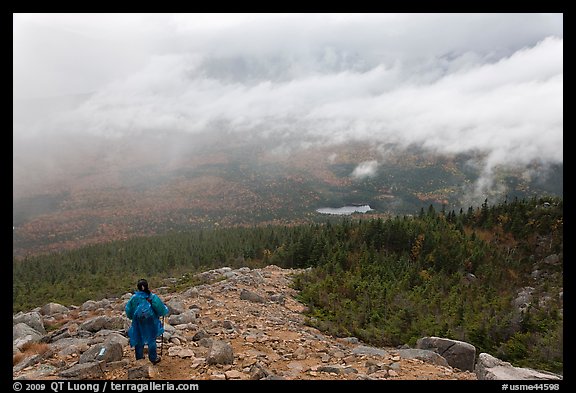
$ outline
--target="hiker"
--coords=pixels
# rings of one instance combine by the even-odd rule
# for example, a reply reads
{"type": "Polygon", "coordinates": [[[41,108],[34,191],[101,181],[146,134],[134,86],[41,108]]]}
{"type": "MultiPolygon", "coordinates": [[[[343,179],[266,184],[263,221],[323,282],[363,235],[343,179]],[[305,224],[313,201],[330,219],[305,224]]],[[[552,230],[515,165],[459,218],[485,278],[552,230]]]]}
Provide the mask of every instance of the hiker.
{"type": "Polygon", "coordinates": [[[148,358],[153,364],[157,364],[161,360],[157,353],[156,338],[163,334],[164,330],[163,325],[158,317],[167,315],[169,311],[167,307],[157,295],[150,292],[147,280],[141,278],[137,284],[138,291],[130,298],[125,307],[127,317],[133,321],[128,332],[130,340],[130,346],[135,348],[136,361],[144,358],[144,346],[148,344],[148,358]]]}

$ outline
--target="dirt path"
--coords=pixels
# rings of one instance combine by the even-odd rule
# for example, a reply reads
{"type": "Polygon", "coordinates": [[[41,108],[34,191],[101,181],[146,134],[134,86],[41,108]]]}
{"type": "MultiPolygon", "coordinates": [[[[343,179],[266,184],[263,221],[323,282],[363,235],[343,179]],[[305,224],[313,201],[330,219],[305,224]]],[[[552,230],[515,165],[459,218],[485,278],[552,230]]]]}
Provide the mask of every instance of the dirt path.
{"type": "MultiPolygon", "coordinates": [[[[354,351],[363,344],[353,338],[339,339],[325,335],[316,329],[305,325],[305,318],[302,313],[305,307],[295,299],[296,292],[290,286],[291,276],[296,272],[270,266],[265,268],[241,272],[235,271],[225,272],[228,278],[210,285],[202,286],[188,296],[181,293],[162,296],[167,303],[173,300],[181,302],[185,308],[194,308],[199,314],[193,326],[178,326],[178,338],[164,345],[162,361],[151,369],[155,379],[181,380],[224,379],[254,379],[263,377],[273,379],[455,379],[475,379],[474,373],[458,372],[452,368],[428,363],[418,359],[402,359],[393,348],[387,348],[385,354],[360,354],[354,351]],[[206,359],[209,352],[210,340],[223,341],[231,345],[234,356],[233,364],[207,364],[206,359]],[[205,340],[198,340],[197,332],[205,332],[205,340]]],[[[107,378],[126,379],[128,366],[108,373],[107,378]]],[[[133,357],[131,350],[125,347],[125,358],[133,357]]]]}

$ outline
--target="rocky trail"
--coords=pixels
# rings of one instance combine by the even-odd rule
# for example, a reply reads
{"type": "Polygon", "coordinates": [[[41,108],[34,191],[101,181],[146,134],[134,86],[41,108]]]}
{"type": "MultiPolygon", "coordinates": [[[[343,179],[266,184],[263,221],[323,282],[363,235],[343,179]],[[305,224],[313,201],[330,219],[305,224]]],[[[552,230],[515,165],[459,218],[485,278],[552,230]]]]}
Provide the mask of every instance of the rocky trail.
{"type": "MultiPolygon", "coordinates": [[[[66,307],[52,302],[29,312],[15,314],[13,329],[13,379],[106,379],[111,380],[144,379],[167,380],[253,380],[264,379],[309,380],[471,380],[489,376],[485,369],[481,375],[465,367],[453,367],[464,356],[460,353],[448,360],[435,349],[409,348],[374,348],[353,337],[337,338],[326,335],[305,323],[304,306],[295,299],[296,291],[290,287],[291,276],[300,271],[268,266],[261,269],[242,268],[238,269],[223,268],[201,273],[201,278],[209,283],[170,293],[167,287],[152,288],[169,307],[170,313],[165,319],[165,331],[161,362],[153,366],[147,359],[136,361],[125,334],[131,322],[125,317],[124,306],[131,294],[126,294],[120,298],[86,302],[81,306],[66,307]]],[[[553,379],[553,375],[544,373],[535,379],[553,379]]],[[[492,363],[500,360],[491,358],[492,363]]]]}

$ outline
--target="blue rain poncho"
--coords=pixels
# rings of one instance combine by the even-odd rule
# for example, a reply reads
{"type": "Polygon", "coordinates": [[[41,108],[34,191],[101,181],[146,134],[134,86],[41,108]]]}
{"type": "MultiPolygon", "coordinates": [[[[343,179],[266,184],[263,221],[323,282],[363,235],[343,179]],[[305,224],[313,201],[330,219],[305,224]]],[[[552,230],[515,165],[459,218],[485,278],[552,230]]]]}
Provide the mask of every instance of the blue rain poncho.
{"type": "Polygon", "coordinates": [[[128,331],[128,335],[130,339],[130,346],[134,347],[137,345],[148,345],[156,340],[157,337],[163,334],[164,330],[159,318],[161,316],[167,315],[169,311],[167,307],[158,296],[152,293],[149,295],[143,291],[137,291],[130,299],[126,305],[125,309],[127,317],[132,320],[132,325],[128,331]],[[133,321],[134,313],[141,302],[147,302],[148,295],[150,297],[151,305],[156,317],[151,320],[147,323],[142,323],[137,319],[133,321]]]}

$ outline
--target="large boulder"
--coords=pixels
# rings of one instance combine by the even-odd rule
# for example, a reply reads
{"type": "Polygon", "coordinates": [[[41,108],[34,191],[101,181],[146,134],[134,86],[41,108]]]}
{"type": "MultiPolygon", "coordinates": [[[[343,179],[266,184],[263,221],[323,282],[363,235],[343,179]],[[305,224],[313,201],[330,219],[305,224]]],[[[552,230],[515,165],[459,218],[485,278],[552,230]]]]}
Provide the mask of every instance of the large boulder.
{"type": "Polygon", "coordinates": [[[75,354],[80,354],[88,349],[89,345],[90,339],[86,338],[69,337],[67,338],[63,338],[59,340],[55,341],[51,344],[52,348],[61,356],[65,356],[75,354]]]}
{"type": "Polygon", "coordinates": [[[129,327],[129,320],[127,317],[119,315],[115,315],[115,316],[108,317],[104,325],[104,329],[116,330],[120,331],[126,328],[127,324],[129,327]]]}
{"type": "Polygon", "coordinates": [[[104,328],[105,325],[108,318],[107,316],[98,316],[85,320],[80,326],[80,328],[91,332],[96,332],[104,328]]]}
{"type": "Polygon", "coordinates": [[[36,330],[25,323],[19,323],[13,326],[13,345],[19,349],[27,343],[32,342],[39,342],[42,338],[42,334],[36,330]]]}
{"type": "Polygon", "coordinates": [[[232,364],[234,360],[234,356],[232,347],[228,342],[218,340],[214,340],[211,347],[208,355],[206,359],[207,364],[232,364]]]}
{"type": "Polygon", "coordinates": [[[240,294],[240,299],[243,300],[247,300],[251,302],[260,303],[266,303],[267,301],[265,298],[256,293],[243,289],[240,294]]]}
{"type": "Polygon", "coordinates": [[[34,312],[22,313],[18,314],[13,317],[13,325],[16,325],[20,323],[24,323],[32,328],[38,332],[42,334],[46,334],[46,330],[45,330],[41,314],[39,312],[33,311],[34,312]]]}
{"type": "Polygon", "coordinates": [[[475,369],[476,376],[480,380],[562,380],[563,376],[544,371],[540,371],[528,368],[523,368],[515,367],[510,364],[492,356],[486,353],[479,353],[478,360],[475,369]]]}
{"type": "Polygon", "coordinates": [[[103,329],[120,330],[124,329],[126,320],[123,316],[115,316],[111,317],[107,316],[98,316],[86,320],[80,325],[80,329],[86,330],[90,332],[97,332],[103,329]]]}
{"type": "Polygon", "coordinates": [[[169,324],[174,325],[193,323],[196,321],[196,315],[195,311],[191,310],[189,310],[180,314],[174,315],[170,315],[168,319],[169,324]]]}
{"type": "Polygon", "coordinates": [[[167,308],[168,307],[169,311],[169,315],[176,315],[181,314],[185,312],[185,308],[183,304],[180,300],[174,299],[172,299],[166,303],[167,308]]]}
{"type": "Polygon", "coordinates": [[[92,343],[109,343],[114,342],[119,343],[123,347],[129,345],[129,339],[123,335],[115,331],[107,330],[103,329],[96,333],[92,339],[92,343]]]}
{"type": "Polygon", "coordinates": [[[71,367],[65,370],[60,372],[58,375],[63,378],[83,380],[88,379],[101,379],[105,378],[105,374],[100,365],[99,362],[91,362],[87,363],[78,363],[71,367]]]}
{"type": "Polygon", "coordinates": [[[474,371],[474,367],[476,354],[476,348],[471,344],[457,340],[435,337],[423,337],[417,341],[416,348],[421,349],[433,350],[446,359],[446,360],[450,366],[461,370],[474,371]]]}
{"type": "Polygon", "coordinates": [[[97,310],[101,308],[105,308],[109,307],[111,303],[108,299],[103,299],[99,301],[89,300],[85,302],[84,302],[80,308],[83,311],[93,311],[97,310]]]}
{"type": "Polygon", "coordinates": [[[121,344],[117,342],[111,341],[100,344],[95,345],[91,347],[80,356],[79,362],[80,364],[92,362],[96,361],[109,362],[118,361],[122,359],[123,355],[123,349],[121,344]]]}
{"type": "Polygon", "coordinates": [[[40,314],[47,316],[51,316],[57,314],[68,314],[70,310],[66,307],[60,304],[56,303],[48,303],[43,306],[40,310],[40,314]]]}

